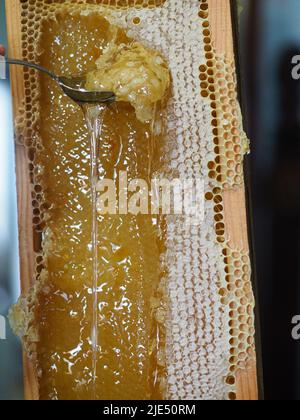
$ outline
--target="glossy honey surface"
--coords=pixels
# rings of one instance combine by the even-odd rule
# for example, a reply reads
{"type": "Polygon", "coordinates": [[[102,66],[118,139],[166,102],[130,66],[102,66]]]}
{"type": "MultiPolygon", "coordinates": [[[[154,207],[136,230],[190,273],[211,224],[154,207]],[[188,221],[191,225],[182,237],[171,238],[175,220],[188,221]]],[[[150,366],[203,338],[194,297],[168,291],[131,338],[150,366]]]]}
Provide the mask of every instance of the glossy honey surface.
{"type": "MultiPolygon", "coordinates": [[[[39,294],[35,319],[39,334],[39,341],[37,345],[40,399],[160,399],[164,397],[160,380],[164,374],[163,357],[163,326],[156,323],[154,311],[160,298],[157,291],[162,275],[159,260],[163,248],[158,221],[149,215],[105,215],[98,218],[98,242],[99,264],[98,271],[97,376],[93,379],[92,364],[93,353],[91,340],[93,295],[92,284],[93,273],[91,245],[92,215],[90,188],[90,143],[83,113],[79,106],[69,100],[55,83],[47,77],[41,77],[40,114],[36,135],[39,136],[42,147],[36,150],[35,165],[38,173],[37,180],[41,186],[46,206],[46,224],[43,236],[45,259],[45,284],[39,294]]],[[[153,138],[152,123],[143,123],[137,120],[134,109],[127,103],[117,103],[106,111],[100,140],[99,171],[101,177],[117,179],[119,170],[126,170],[129,178],[149,178],[151,165],[159,165],[157,157],[159,152],[153,144],[162,144],[163,138],[153,138]]],[[[95,62],[107,44],[110,32],[106,20],[95,14],[87,16],[59,14],[56,21],[45,21],[40,42],[43,52],[40,59],[40,63],[58,74],[68,75],[88,72],[95,68],[95,62]]],[[[119,30],[117,42],[128,42],[125,34],[119,30]]]]}

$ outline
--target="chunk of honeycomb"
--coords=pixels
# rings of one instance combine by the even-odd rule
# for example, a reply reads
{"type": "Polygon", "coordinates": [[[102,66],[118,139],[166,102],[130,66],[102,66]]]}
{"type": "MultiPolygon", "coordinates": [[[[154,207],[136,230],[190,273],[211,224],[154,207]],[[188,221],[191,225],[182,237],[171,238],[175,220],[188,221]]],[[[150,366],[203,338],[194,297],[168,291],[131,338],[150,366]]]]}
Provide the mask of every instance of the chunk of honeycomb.
{"type": "Polygon", "coordinates": [[[97,70],[90,72],[87,76],[86,88],[89,90],[103,90],[115,92],[118,101],[122,101],[130,103],[134,107],[138,119],[142,122],[152,121],[154,114],[155,106],[157,102],[163,100],[167,90],[170,85],[170,76],[167,64],[161,56],[155,51],[148,48],[137,42],[133,42],[129,44],[122,44],[118,46],[113,41],[96,62],[97,70]]]}

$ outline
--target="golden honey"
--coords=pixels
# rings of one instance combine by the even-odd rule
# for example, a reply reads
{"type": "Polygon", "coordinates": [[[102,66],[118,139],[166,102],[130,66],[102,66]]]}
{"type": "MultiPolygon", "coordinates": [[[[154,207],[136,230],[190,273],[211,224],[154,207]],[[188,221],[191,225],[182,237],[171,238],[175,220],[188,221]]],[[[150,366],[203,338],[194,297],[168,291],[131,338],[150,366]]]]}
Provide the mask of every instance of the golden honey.
{"type": "MultiPolygon", "coordinates": [[[[45,257],[45,267],[41,275],[45,280],[39,293],[34,323],[38,326],[37,356],[41,399],[147,399],[163,397],[163,333],[154,316],[155,306],[159,306],[158,290],[162,274],[159,262],[161,243],[159,239],[159,222],[150,216],[134,215],[98,216],[98,270],[97,299],[98,303],[97,348],[97,365],[96,378],[93,377],[93,349],[91,336],[93,317],[93,273],[91,237],[92,227],[92,215],[90,191],[90,151],[89,138],[82,110],[63,95],[58,86],[44,76],[41,80],[40,102],[41,106],[37,133],[43,147],[36,153],[35,166],[40,170],[36,180],[41,185],[47,210],[43,242],[45,257]]],[[[110,33],[107,20],[93,13],[87,16],[60,14],[55,21],[48,22],[40,41],[43,52],[40,59],[41,64],[58,74],[69,75],[88,72],[94,69],[96,61],[109,41],[108,37],[110,33]]],[[[153,137],[152,122],[144,123],[138,121],[133,107],[124,101],[110,107],[105,114],[99,146],[99,173],[101,177],[116,179],[120,170],[126,170],[129,179],[136,178],[148,179],[150,161],[155,165],[152,147],[153,137]]],[[[115,42],[119,43],[128,41],[123,31],[119,31],[115,42]]],[[[153,140],[161,143],[163,138],[153,140]]]]}

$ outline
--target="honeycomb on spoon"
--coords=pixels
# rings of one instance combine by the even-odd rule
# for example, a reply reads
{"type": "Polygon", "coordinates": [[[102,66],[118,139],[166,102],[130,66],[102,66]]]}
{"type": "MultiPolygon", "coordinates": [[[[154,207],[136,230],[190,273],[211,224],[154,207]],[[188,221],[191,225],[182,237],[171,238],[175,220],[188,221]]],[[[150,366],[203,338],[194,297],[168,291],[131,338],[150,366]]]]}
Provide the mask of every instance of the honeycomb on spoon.
{"type": "Polygon", "coordinates": [[[96,62],[97,70],[87,73],[86,90],[109,91],[116,93],[117,101],[128,102],[135,108],[137,118],[143,122],[148,122],[156,118],[154,114],[157,102],[163,100],[164,96],[170,85],[170,75],[167,65],[162,57],[154,51],[137,42],[133,42],[128,44],[122,44],[118,46],[113,41],[96,62]]]}
{"type": "MultiPolygon", "coordinates": [[[[244,138],[236,111],[232,116],[227,106],[238,108],[235,94],[232,90],[233,68],[213,53],[207,19],[207,2],[198,0],[61,2],[60,1],[21,1],[24,58],[35,60],[59,73],[69,72],[73,74],[93,71],[111,36],[110,24],[124,28],[118,32],[117,44],[125,44],[133,39],[165,56],[172,78],[172,87],[168,100],[159,104],[154,121],[150,123],[139,121],[132,105],[120,102],[106,113],[100,153],[100,174],[115,179],[119,169],[127,169],[130,178],[148,178],[153,173],[163,177],[204,178],[206,195],[205,219],[200,226],[187,225],[182,217],[172,216],[161,218],[146,216],[99,216],[99,251],[101,259],[99,270],[99,359],[96,385],[96,397],[100,399],[236,399],[236,375],[255,360],[254,345],[253,295],[251,290],[249,259],[245,250],[231,249],[226,239],[222,201],[224,190],[232,187],[225,177],[241,182],[240,163],[244,149],[235,143],[244,138]],[[221,67],[229,95],[224,99],[224,86],[216,87],[217,73],[221,67]],[[224,140],[220,135],[222,123],[225,131],[224,140]]],[[[83,116],[78,108],[65,97],[54,83],[26,69],[24,75],[25,98],[24,111],[16,124],[28,148],[32,181],[33,220],[36,232],[42,232],[41,247],[37,250],[37,276],[34,287],[28,298],[22,297],[12,316],[35,363],[41,399],[91,399],[95,394],[95,387],[91,373],[92,357],[90,336],[92,319],[92,266],[90,249],[91,231],[89,185],[89,144],[83,116]]]]}

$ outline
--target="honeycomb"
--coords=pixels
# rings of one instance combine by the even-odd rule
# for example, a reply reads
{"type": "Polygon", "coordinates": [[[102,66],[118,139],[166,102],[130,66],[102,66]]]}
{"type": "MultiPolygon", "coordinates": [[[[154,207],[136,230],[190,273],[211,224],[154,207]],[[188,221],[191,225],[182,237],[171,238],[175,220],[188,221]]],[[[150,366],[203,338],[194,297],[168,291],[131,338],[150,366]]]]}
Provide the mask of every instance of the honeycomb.
{"type": "Polygon", "coordinates": [[[242,158],[248,150],[248,142],[244,133],[236,94],[234,65],[212,49],[207,0],[131,0],[74,1],[20,0],[23,59],[37,61],[58,73],[92,71],[108,40],[109,24],[121,27],[119,43],[134,39],[158,51],[166,58],[172,77],[172,90],[166,104],[161,104],[152,124],[165,127],[153,138],[155,148],[144,139],[154,137],[150,125],[137,120],[134,110],[129,104],[120,103],[106,113],[99,156],[101,176],[115,177],[116,169],[126,169],[130,177],[148,177],[149,173],[163,177],[196,178],[200,176],[205,180],[205,220],[199,225],[190,224],[181,216],[152,217],[148,216],[99,216],[101,268],[99,272],[99,300],[100,304],[98,328],[99,356],[96,385],[92,382],[91,372],[92,358],[90,334],[92,313],[90,236],[91,230],[88,172],[89,156],[87,131],[81,111],[62,94],[54,83],[28,69],[24,70],[25,101],[16,121],[17,139],[27,148],[32,186],[33,221],[36,235],[36,283],[28,297],[23,296],[11,314],[12,322],[35,363],[41,399],[180,399],[233,400],[237,398],[237,374],[255,360],[253,298],[249,257],[245,249],[231,249],[224,220],[224,192],[243,185],[242,158]],[[120,138],[124,148],[120,159],[120,138]]]}
{"type": "Polygon", "coordinates": [[[212,179],[225,190],[241,187],[243,184],[243,162],[244,156],[249,150],[249,142],[243,130],[241,114],[238,102],[236,96],[236,84],[235,63],[217,54],[213,55],[208,54],[209,59],[206,64],[201,66],[200,70],[201,90],[201,96],[211,99],[213,135],[215,159],[208,162],[209,176],[212,179]]]}
{"type": "MultiPolygon", "coordinates": [[[[144,47],[139,43],[135,42],[117,47],[113,41],[105,50],[101,57],[96,61],[97,69],[87,75],[86,86],[87,90],[104,91],[111,91],[115,93],[117,101],[130,103],[135,109],[137,117],[140,121],[145,122],[152,120],[157,102],[162,101],[170,85],[170,74],[167,65],[162,57],[154,51],[144,47]]],[[[114,37],[117,33],[116,29],[114,37]]]]}

